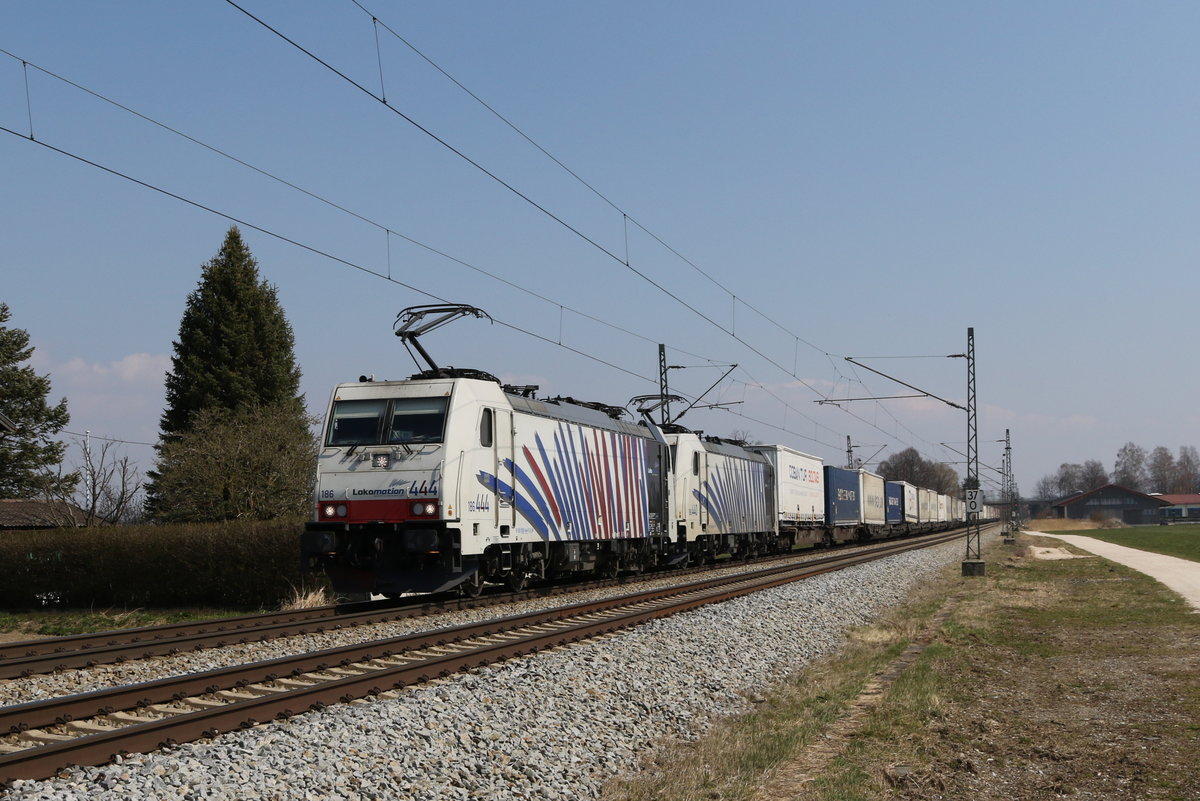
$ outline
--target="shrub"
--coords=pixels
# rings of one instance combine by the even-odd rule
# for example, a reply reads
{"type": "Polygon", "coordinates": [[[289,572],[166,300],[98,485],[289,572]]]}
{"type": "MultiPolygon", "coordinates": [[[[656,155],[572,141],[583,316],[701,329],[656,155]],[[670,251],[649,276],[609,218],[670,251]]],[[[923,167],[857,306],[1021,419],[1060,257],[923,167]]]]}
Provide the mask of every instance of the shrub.
{"type": "Polygon", "coordinates": [[[9,608],[28,608],[48,605],[91,606],[213,606],[250,609],[275,607],[297,589],[324,585],[301,571],[298,540],[303,525],[297,521],[234,521],[217,524],[191,524],[0,532],[0,572],[10,579],[0,584],[0,604],[9,608]]]}

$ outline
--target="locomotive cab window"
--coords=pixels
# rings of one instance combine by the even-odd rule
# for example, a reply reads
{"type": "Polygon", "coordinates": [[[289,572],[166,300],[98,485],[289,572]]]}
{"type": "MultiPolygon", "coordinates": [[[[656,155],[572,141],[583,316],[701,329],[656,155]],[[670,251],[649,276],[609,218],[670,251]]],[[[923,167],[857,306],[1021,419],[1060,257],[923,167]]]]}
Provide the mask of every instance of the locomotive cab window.
{"type": "Polygon", "coordinates": [[[448,397],[436,398],[401,398],[392,400],[391,421],[387,444],[407,444],[438,443],[442,442],[448,403],[448,397]]]}
{"type": "Polygon", "coordinates": [[[344,400],[335,402],[327,434],[327,443],[332,446],[337,445],[370,445],[379,443],[380,431],[388,401],[380,399],[370,400],[344,400]]]}
{"type": "Polygon", "coordinates": [[[438,443],[443,442],[448,397],[414,398],[343,400],[335,402],[327,434],[327,444],[331,446],[363,446],[385,444],[415,444],[438,443]]]}

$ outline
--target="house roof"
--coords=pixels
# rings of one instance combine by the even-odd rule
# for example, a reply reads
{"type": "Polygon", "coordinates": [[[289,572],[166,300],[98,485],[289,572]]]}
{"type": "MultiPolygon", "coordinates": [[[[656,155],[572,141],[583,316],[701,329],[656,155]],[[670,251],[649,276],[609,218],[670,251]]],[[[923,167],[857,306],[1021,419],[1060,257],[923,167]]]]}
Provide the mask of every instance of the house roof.
{"type": "Polygon", "coordinates": [[[38,499],[0,499],[0,529],[23,529],[85,526],[87,521],[87,514],[76,505],[62,501],[49,501],[38,499]]]}
{"type": "Polygon", "coordinates": [[[1200,505],[1200,494],[1162,494],[1154,496],[1168,502],[1171,505],[1200,505]]]}
{"type": "Polygon", "coordinates": [[[1110,483],[1095,489],[1057,500],[1050,506],[1057,507],[1064,507],[1075,503],[1106,490],[1118,490],[1136,498],[1156,503],[1162,506],[1172,505],[1169,501],[1163,500],[1164,496],[1152,496],[1115,484],[1110,483]]]}
{"type": "Polygon", "coordinates": [[[16,425],[12,420],[2,413],[0,413],[0,431],[6,431],[14,434],[18,429],[16,425]]]}

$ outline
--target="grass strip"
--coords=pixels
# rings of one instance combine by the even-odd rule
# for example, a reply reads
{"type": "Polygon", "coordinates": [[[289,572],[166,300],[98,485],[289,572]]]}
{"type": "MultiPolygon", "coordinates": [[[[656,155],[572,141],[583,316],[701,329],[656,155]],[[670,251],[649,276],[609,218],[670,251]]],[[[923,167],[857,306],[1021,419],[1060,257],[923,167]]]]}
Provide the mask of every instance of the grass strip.
{"type": "Polygon", "coordinates": [[[245,610],[211,609],[162,609],[129,609],[0,611],[0,632],[12,634],[13,638],[43,636],[57,636],[105,631],[229,617],[246,614],[245,610]]]}
{"type": "Polygon", "coordinates": [[[662,749],[648,769],[639,776],[617,780],[607,787],[603,797],[617,801],[695,801],[714,799],[756,799],[766,777],[812,746],[829,747],[824,735],[845,715],[871,681],[895,661],[942,605],[943,597],[926,584],[904,607],[891,610],[873,625],[851,629],[845,649],[814,663],[755,700],[756,711],[719,722],[704,739],[662,749]]]}
{"type": "Polygon", "coordinates": [[[844,651],[807,667],[771,693],[753,713],[721,723],[701,741],[665,749],[645,774],[613,783],[603,797],[620,801],[760,799],[770,796],[815,801],[873,801],[883,799],[1086,797],[1147,797],[1180,799],[1200,797],[1200,779],[1192,768],[1200,751],[1200,619],[1179,597],[1146,576],[1096,557],[1043,562],[1029,557],[1030,537],[1020,534],[1017,546],[994,546],[985,551],[987,576],[963,578],[956,563],[875,624],[852,632],[844,651]],[[870,678],[895,658],[948,596],[963,595],[934,639],[847,734],[836,726],[870,678]],[[798,763],[822,764],[819,770],[796,775],[794,786],[782,788],[771,781],[798,763]],[[829,758],[813,763],[811,754],[826,750],[829,758]]]}

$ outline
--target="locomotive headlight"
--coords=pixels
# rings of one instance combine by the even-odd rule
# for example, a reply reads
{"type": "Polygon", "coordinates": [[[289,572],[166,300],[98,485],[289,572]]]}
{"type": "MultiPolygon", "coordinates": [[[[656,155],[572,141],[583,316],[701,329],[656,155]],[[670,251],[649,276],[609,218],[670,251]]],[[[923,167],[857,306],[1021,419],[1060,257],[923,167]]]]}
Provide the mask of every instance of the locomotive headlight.
{"type": "Polygon", "coordinates": [[[431,516],[437,513],[437,503],[414,502],[412,506],[412,514],[416,516],[431,516]]]}
{"type": "Polygon", "coordinates": [[[343,518],[347,516],[348,510],[346,504],[325,504],[322,508],[322,516],[328,518],[341,517],[343,518]]]}
{"type": "Polygon", "coordinates": [[[433,503],[425,504],[425,514],[430,515],[435,515],[437,512],[437,505],[433,503]]]}

